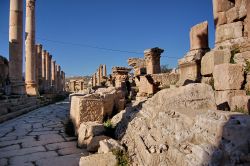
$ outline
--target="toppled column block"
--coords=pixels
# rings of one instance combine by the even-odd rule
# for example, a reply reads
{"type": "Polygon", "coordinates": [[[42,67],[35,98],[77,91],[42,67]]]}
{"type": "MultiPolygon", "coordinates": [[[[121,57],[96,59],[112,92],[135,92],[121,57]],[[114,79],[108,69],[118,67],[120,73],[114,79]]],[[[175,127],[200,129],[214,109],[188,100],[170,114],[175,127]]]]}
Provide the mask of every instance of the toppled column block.
{"type": "Polygon", "coordinates": [[[208,47],[208,22],[206,21],[204,22],[203,22],[191,28],[190,33],[190,50],[203,49],[207,49],[208,47]]]}
{"type": "Polygon", "coordinates": [[[216,35],[215,44],[220,43],[227,40],[240,38],[241,37],[243,36],[243,22],[241,21],[237,21],[239,22],[235,22],[228,24],[222,25],[218,27],[217,27],[216,31],[216,35]]]}
{"type": "Polygon", "coordinates": [[[230,62],[231,54],[230,50],[228,49],[225,50],[213,50],[209,52],[204,55],[201,61],[201,73],[204,77],[205,76],[209,75],[208,76],[212,74],[214,69],[214,66],[217,65],[225,63],[229,63],[230,62]]]}
{"type": "Polygon", "coordinates": [[[236,64],[219,64],[221,65],[216,65],[214,68],[213,74],[214,80],[214,84],[215,90],[240,90],[242,86],[244,79],[244,71],[242,65],[236,64]]]}

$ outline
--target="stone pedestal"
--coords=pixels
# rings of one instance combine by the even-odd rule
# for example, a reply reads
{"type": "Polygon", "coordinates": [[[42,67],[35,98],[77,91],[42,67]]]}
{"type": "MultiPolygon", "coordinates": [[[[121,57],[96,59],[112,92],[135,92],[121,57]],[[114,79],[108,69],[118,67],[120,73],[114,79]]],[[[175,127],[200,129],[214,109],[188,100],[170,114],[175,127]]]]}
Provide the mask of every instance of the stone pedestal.
{"type": "Polygon", "coordinates": [[[10,0],[10,8],[9,29],[9,76],[11,84],[11,93],[13,94],[24,95],[25,93],[24,82],[22,77],[23,65],[23,0],[10,0]]]}
{"type": "Polygon", "coordinates": [[[35,0],[26,0],[26,38],[25,42],[26,60],[25,81],[26,85],[26,93],[33,96],[38,95],[38,91],[36,81],[36,64],[35,37],[35,0]]]}
{"type": "Polygon", "coordinates": [[[144,55],[146,63],[147,74],[156,74],[161,73],[160,62],[160,56],[162,52],[163,54],[164,50],[156,47],[156,48],[149,49],[144,51],[144,55]]]}

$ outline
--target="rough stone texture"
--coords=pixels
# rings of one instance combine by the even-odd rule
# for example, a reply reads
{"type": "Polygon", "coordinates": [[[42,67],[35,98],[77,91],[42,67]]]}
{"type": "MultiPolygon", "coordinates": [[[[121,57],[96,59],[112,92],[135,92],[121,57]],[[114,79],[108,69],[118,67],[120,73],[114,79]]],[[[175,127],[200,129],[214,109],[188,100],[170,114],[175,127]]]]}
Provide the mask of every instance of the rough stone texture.
{"type": "Polygon", "coordinates": [[[203,84],[191,84],[186,86],[174,89],[163,90],[159,92],[145,103],[142,108],[128,125],[125,136],[121,140],[128,146],[128,150],[133,163],[139,165],[226,165],[234,165],[239,163],[250,164],[244,158],[248,156],[248,140],[250,136],[248,131],[250,127],[250,118],[241,114],[219,111],[215,111],[215,102],[213,90],[209,85],[203,84]],[[242,133],[245,137],[239,137],[242,133]],[[238,158],[240,160],[234,160],[238,158]]]}
{"type": "Polygon", "coordinates": [[[113,151],[111,150],[124,150],[124,147],[117,141],[113,139],[106,139],[104,140],[103,140],[99,142],[100,146],[98,150],[98,153],[108,153],[113,151]]]}
{"type": "Polygon", "coordinates": [[[204,22],[203,22],[191,28],[190,33],[190,50],[202,49],[206,49],[209,48],[208,45],[208,22],[206,21],[204,22]]]}
{"type": "Polygon", "coordinates": [[[139,91],[138,95],[140,95],[145,94],[146,96],[151,95],[157,92],[158,85],[155,83],[151,76],[152,75],[147,75],[145,76],[140,76],[139,91]]]}
{"type": "Polygon", "coordinates": [[[214,84],[215,90],[240,90],[242,86],[244,79],[244,75],[243,77],[244,72],[243,68],[241,65],[237,64],[219,64],[221,65],[216,65],[214,68],[213,74],[214,80],[214,84]]]}
{"type": "Polygon", "coordinates": [[[231,110],[234,109],[230,107],[232,102],[232,98],[235,96],[240,96],[240,95],[244,96],[246,95],[246,91],[244,90],[226,90],[224,91],[215,91],[215,99],[216,101],[217,109],[222,110],[228,110],[228,112],[231,108],[231,110]]]}
{"type": "Polygon", "coordinates": [[[151,76],[154,81],[154,82],[158,82],[160,83],[160,87],[167,87],[171,85],[175,85],[178,82],[179,78],[179,74],[175,73],[163,73],[159,74],[155,74],[151,75],[151,76]]]}
{"type": "Polygon", "coordinates": [[[133,67],[134,71],[134,75],[136,76],[144,74],[146,74],[146,69],[145,60],[142,58],[129,58],[128,61],[128,65],[132,67],[133,67]]]}
{"type": "Polygon", "coordinates": [[[227,22],[226,12],[218,12],[217,15],[217,17],[215,21],[215,25],[218,26],[228,23],[227,22]]]}
{"type": "Polygon", "coordinates": [[[90,152],[97,152],[100,146],[100,142],[103,140],[109,139],[109,137],[102,135],[101,136],[97,136],[93,137],[92,138],[87,145],[87,150],[90,152]]]}
{"type": "Polygon", "coordinates": [[[180,76],[178,84],[179,85],[187,84],[191,82],[196,82],[200,81],[201,77],[200,65],[203,55],[209,50],[205,50],[199,49],[201,50],[194,50],[187,53],[184,57],[184,58],[178,60],[179,72],[180,76]]]}
{"type": "Polygon", "coordinates": [[[247,3],[249,3],[249,1],[247,0],[236,0],[236,4],[234,5],[238,8],[239,12],[238,10],[239,14],[239,19],[241,19],[247,16],[247,11],[248,7],[247,9],[247,3]]]}
{"type": "Polygon", "coordinates": [[[237,7],[234,7],[232,8],[226,12],[227,22],[227,23],[231,23],[235,21],[239,18],[239,14],[238,9],[237,7]]]}
{"type": "Polygon", "coordinates": [[[247,12],[246,25],[245,26],[248,38],[249,40],[250,38],[250,3],[248,0],[247,8],[247,12]]]}
{"type": "Polygon", "coordinates": [[[96,122],[85,122],[81,124],[79,129],[78,130],[78,146],[81,147],[85,147],[89,144],[93,137],[102,135],[103,133],[104,135],[105,129],[103,125],[104,124],[100,124],[96,122]]]}
{"type": "Polygon", "coordinates": [[[213,0],[213,8],[214,14],[218,12],[221,12],[226,11],[233,7],[234,5],[233,3],[228,0],[213,0]]]}
{"type": "Polygon", "coordinates": [[[100,166],[116,166],[117,164],[116,156],[115,156],[111,153],[108,153],[104,154],[94,154],[89,156],[83,157],[80,158],[79,166],[93,166],[91,165],[100,166]]]}
{"type": "Polygon", "coordinates": [[[234,39],[239,38],[243,36],[243,23],[241,21],[237,21],[239,22],[236,22],[228,24],[222,25],[218,27],[217,26],[216,33],[216,37],[215,41],[217,43],[215,44],[220,43],[226,40],[234,39]]]}
{"type": "Polygon", "coordinates": [[[230,106],[232,111],[237,111],[237,108],[239,111],[239,109],[243,111],[245,111],[241,113],[245,113],[249,114],[250,110],[250,96],[246,96],[240,95],[242,96],[236,96],[232,97],[232,101],[230,106]]]}
{"type": "Polygon", "coordinates": [[[242,64],[240,65],[246,66],[246,61],[250,62],[250,51],[248,51],[244,52],[235,54],[234,59],[234,61],[238,64],[242,64]]]}
{"type": "Polygon", "coordinates": [[[201,73],[203,76],[210,75],[212,74],[214,69],[215,65],[223,64],[224,63],[228,63],[230,62],[231,54],[230,50],[228,49],[224,50],[213,50],[209,52],[204,55],[201,61],[201,73]]]}
{"type": "Polygon", "coordinates": [[[246,77],[246,79],[245,90],[250,91],[250,73],[248,73],[246,77]]]}

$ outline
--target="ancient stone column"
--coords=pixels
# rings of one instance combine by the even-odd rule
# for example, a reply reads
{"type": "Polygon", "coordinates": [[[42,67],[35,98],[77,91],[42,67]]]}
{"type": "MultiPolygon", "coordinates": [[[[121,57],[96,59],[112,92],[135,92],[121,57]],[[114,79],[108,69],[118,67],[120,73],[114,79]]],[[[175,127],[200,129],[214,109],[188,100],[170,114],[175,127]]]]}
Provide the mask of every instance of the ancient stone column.
{"type": "Polygon", "coordinates": [[[65,72],[61,71],[61,73],[60,77],[61,75],[60,80],[60,90],[62,93],[64,85],[63,84],[63,77],[64,73],[65,72]]]}
{"type": "Polygon", "coordinates": [[[56,78],[56,61],[53,60],[51,63],[51,87],[53,92],[55,92],[56,88],[55,90],[55,84],[56,80],[55,82],[56,78]]]}
{"type": "Polygon", "coordinates": [[[203,49],[207,49],[209,48],[208,43],[208,22],[206,21],[204,22],[203,22],[192,27],[190,31],[190,51],[194,50],[203,49]]]}
{"type": "Polygon", "coordinates": [[[41,44],[37,44],[36,47],[36,54],[37,56],[36,61],[37,59],[36,64],[36,81],[39,91],[41,91],[42,81],[42,46],[41,44]]]}
{"type": "Polygon", "coordinates": [[[92,83],[93,81],[92,87],[95,87],[96,85],[96,73],[93,74],[92,83]]]}
{"type": "Polygon", "coordinates": [[[35,56],[35,0],[26,0],[26,38],[25,42],[26,60],[25,77],[26,89],[26,93],[29,95],[37,95],[38,93],[38,91],[36,83],[36,73],[35,64],[36,60],[35,56]]]}
{"type": "Polygon", "coordinates": [[[9,74],[11,85],[11,93],[21,95],[25,94],[25,93],[24,83],[22,75],[23,67],[23,0],[10,0],[10,6],[9,27],[9,74]]]}
{"type": "Polygon", "coordinates": [[[63,85],[62,90],[64,93],[65,89],[65,85],[66,87],[65,82],[65,72],[63,70],[62,81],[62,85],[63,85]]]}
{"type": "Polygon", "coordinates": [[[100,79],[99,72],[100,74],[99,68],[96,73],[97,81],[96,82],[97,86],[100,86],[100,79]]]}
{"type": "Polygon", "coordinates": [[[106,77],[107,77],[107,71],[106,64],[104,64],[103,67],[103,76],[106,77]]]}
{"type": "Polygon", "coordinates": [[[60,83],[61,73],[61,69],[60,65],[58,65],[56,66],[57,74],[57,92],[60,92],[60,83]]]}
{"type": "Polygon", "coordinates": [[[46,81],[45,86],[45,91],[48,93],[50,91],[51,87],[51,59],[52,57],[47,51],[46,56],[46,77],[45,81],[46,79],[45,83],[46,81]]]}
{"type": "Polygon", "coordinates": [[[45,90],[46,82],[46,58],[47,54],[46,50],[43,50],[42,53],[42,86],[41,91],[44,91],[45,90]]]}
{"type": "Polygon", "coordinates": [[[144,55],[146,63],[146,66],[147,74],[156,74],[161,73],[160,62],[161,53],[165,52],[164,51],[164,50],[157,47],[155,48],[149,49],[144,51],[144,55]]]}

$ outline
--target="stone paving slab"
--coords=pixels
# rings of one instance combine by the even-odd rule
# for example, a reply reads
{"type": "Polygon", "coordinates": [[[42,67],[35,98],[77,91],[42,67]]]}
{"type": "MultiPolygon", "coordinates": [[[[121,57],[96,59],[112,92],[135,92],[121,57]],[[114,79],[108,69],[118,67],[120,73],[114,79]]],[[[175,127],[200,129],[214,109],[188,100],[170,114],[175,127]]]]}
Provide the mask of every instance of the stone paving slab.
{"type": "Polygon", "coordinates": [[[80,157],[84,155],[88,155],[87,149],[81,149],[77,148],[77,137],[68,136],[64,131],[64,123],[68,120],[69,114],[69,102],[63,102],[43,107],[16,118],[5,122],[0,125],[0,166],[51,166],[71,166],[78,165],[80,157]]]}

